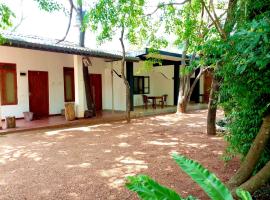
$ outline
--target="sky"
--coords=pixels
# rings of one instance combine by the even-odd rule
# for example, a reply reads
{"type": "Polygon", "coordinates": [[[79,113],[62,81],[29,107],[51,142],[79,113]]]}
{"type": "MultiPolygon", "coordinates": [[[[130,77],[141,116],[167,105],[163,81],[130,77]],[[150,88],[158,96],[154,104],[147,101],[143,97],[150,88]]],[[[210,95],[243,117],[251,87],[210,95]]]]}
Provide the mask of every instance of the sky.
{"type": "MultiPolygon", "coordinates": [[[[20,20],[22,15],[25,18],[15,31],[16,32],[25,35],[34,35],[47,38],[58,39],[62,39],[64,36],[67,28],[68,22],[68,16],[61,12],[48,13],[39,9],[37,3],[33,0],[0,0],[0,3],[4,3],[9,6],[14,13],[15,13],[16,17],[13,21],[14,26],[16,26],[20,20]]],[[[116,51],[121,52],[121,46],[117,34],[112,41],[106,42],[103,44],[98,44],[96,41],[96,35],[88,30],[87,29],[86,36],[85,45],[90,48],[102,50],[116,51]]],[[[75,13],[73,16],[73,21],[66,41],[77,43],[78,34],[77,32],[77,28],[75,25],[75,13]]],[[[164,2],[168,2],[171,0],[148,0],[149,3],[146,6],[146,13],[150,13],[153,12],[160,1],[164,2]]],[[[175,36],[171,34],[167,34],[166,36],[171,42],[167,48],[162,50],[172,51],[171,52],[181,53],[181,49],[178,49],[173,43],[175,36]]],[[[145,47],[136,47],[129,45],[127,41],[125,41],[126,48],[129,52],[129,50],[141,50],[145,47]]],[[[55,0],[57,1],[65,6],[69,9],[69,0],[55,0]]],[[[99,0],[85,0],[83,1],[92,3],[99,0]]],[[[182,2],[185,0],[175,0],[175,2],[182,2]]],[[[160,34],[164,34],[162,30],[159,30],[160,34]]],[[[10,31],[14,32],[13,28],[10,28],[10,31]]],[[[218,14],[221,11],[216,10],[218,14]]],[[[227,0],[221,0],[225,2],[227,0]]],[[[220,0],[216,1],[219,2],[220,0]]]]}
{"type": "MultiPolygon", "coordinates": [[[[47,38],[62,39],[65,34],[67,28],[68,22],[68,16],[61,12],[48,13],[39,9],[36,2],[32,0],[0,0],[0,2],[7,4],[12,10],[16,14],[16,18],[14,21],[14,27],[20,20],[23,14],[24,19],[20,25],[15,31],[15,32],[26,35],[35,35],[47,38]]],[[[91,48],[103,50],[117,51],[121,51],[121,46],[117,36],[112,40],[114,41],[106,42],[101,45],[96,42],[96,35],[88,30],[86,32],[86,46],[91,48]]],[[[77,42],[77,29],[74,24],[75,18],[73,15],[73,22],[70,31],[66,40],[72,42],[77,42]]],[[[156,7],[159,0],[151,0],[149,5],[147,5],[147,13],[153,11],[156,7]]],[[[68,0],[56,0],[58,1],[69,8],[68,0]]],[[[130,45],[126,42],[126,50],[134,49],[134,47],[130,45]]],[[[179,51],[179,50],[171,46],[170,49],[175,52],[179,51]]],[[[13,31],[12,28],[9,30],[13,31]]]]}

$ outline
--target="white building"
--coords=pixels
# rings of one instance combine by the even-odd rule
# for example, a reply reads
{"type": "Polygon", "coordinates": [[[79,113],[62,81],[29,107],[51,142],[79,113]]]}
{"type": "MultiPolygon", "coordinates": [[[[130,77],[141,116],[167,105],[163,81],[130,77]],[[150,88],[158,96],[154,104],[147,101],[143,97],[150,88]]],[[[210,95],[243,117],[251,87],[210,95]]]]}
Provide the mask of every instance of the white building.
{"type": "MultiPolygon", "coordinates": [[[[93,94],[97,110],[125,110],[126,105],[125,94],[125,86],[120,76],[120,63],[121,55],[107,52],[82,48],[67,42],[62,42],[58,44],[56,40],[47,40],[36,37],[11,34],[3,34],[8,40],[6,44],[0,47],[0,54],[1,100],[2,104],[1,108],[2,118],[6,116],[14,116],[18,118],[23,117],[23,112],[33,112],[38,116],[59,115],[64,107],[65,102],[75,102],[76,108],[76,115],[78,118],[83,117],[86,109],[86,101],[84,85],[82,58],[86,56],[90,58],[91,65],[88,69],[90,76],[93,94]]],[[[137,56],[128,56],[126,64],[126,75],[131,87],[131,106],[143,106],[142,93],[151,96],[160,96],[166,94],[168,95],[168,105],[176,105],[179,86],[179,66],[181,62],[181,55],[163,51],[159,51],[162,59],[163,66],[153,67],[153,70],[147,72],[143,71],[144,60],[148,53],[147,50],[137,56]]],[[[206,77],[202,77],[196,87],[192,99],[197,102],[203,101],[202,95],[207,96],[209,84],[206,77]]]]}

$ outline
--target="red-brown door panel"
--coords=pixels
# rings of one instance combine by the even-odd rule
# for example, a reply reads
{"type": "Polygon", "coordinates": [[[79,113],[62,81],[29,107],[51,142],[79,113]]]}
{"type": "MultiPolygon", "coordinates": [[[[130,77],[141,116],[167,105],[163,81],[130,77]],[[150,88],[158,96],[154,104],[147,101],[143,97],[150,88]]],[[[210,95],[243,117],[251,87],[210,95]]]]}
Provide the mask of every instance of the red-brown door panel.
{"type": "Polygon", "coordinates": [[[96,109],[97,111],[102,110],[102,78],[101,74],[91,74],[89,75],[90,79],[90,82],[92,95],[95,103],[96,109]]]}
{"type": "Polygon", "coordinates": [[[29,94],[29,103],[30,111],[33,112],[35,117],[38,118],[43,117],[47,117],[49,114],[49,93],[48,76],[48,72],[42,71],[28,71],[29,94]]]}

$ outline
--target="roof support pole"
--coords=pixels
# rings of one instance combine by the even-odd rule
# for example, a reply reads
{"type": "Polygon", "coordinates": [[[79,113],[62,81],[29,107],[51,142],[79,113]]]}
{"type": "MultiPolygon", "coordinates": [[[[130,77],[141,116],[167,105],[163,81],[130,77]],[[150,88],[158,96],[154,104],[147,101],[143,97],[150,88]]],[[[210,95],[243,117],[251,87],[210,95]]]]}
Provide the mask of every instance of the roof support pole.
{"type": "Polygon", "coordinates": [[[174,105],[177,105],[178,99],[179,90],[180,84],[180,65],[179,63],[175,63],[174,66],[174,105]]]}
{"type": "Polygon", "coordinates": [[[75,91],[75,101],[76,117],[78,118],[82,118],[84,117],[84,113],[86,106],[86,100],[84,80],[83,71],[82,57],[77,55],[75,55],[73,56],[74,62],[74,73],[75,91]]]}

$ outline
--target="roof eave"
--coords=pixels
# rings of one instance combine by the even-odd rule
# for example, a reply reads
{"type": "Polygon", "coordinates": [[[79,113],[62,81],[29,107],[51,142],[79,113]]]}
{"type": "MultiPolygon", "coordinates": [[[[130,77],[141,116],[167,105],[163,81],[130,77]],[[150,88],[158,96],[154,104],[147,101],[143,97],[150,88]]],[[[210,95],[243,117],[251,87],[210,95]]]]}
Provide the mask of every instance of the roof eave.
{"type": "MultiPolygon", "coordinates": [[[[106,58],[116,60],[121,60],[122,58],[122,56],[110,54],[111,53],[101,52],[90,52],[86,50],[70,48],[56,46],[44,44],[40,44],[22,41],[15,40],[11,39],[7,39],[9,40],[5,43],[1,45],[5,46],[21,48],[37,50],[44,51],[69,54],[75,55],[88,56],[100,58],[106,58]]],[[[126,57],[126,60],[129,61],[138,62],[140,59],[136,57],[126,57]]]]}

